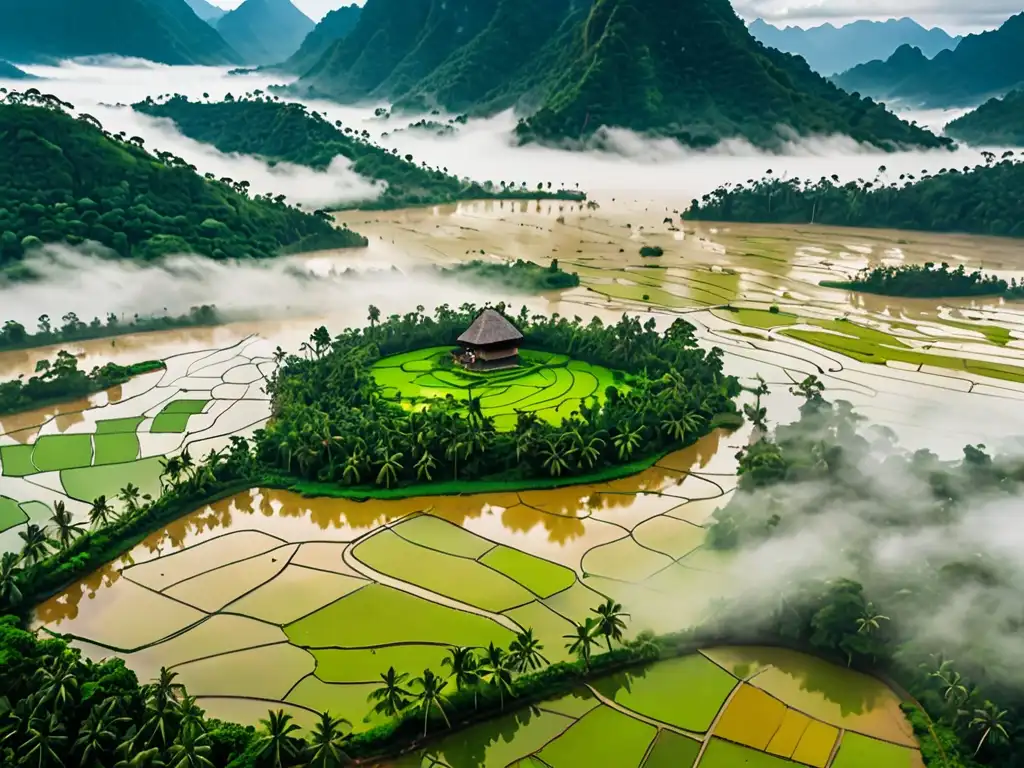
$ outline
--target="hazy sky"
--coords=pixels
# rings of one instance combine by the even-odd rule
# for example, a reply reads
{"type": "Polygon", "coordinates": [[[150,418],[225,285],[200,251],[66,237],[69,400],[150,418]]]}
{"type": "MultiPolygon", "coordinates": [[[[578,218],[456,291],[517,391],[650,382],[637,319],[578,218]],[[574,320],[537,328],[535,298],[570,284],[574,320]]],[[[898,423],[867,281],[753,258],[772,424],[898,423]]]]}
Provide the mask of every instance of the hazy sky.
{"type": "MultiPolygon", "coordinates": [[[[861,18],[885,19],[895,16],[910,16],[926,26],[941,26],[954,33],[968,33],[998,26],[1009,17],[1021,11],[1021,0],[974,0],[968,3],[963,0],[901,0],[896,11],[891,0],[732,0],[737,12],[748,21],[760,16],[775,24],[815,25],[830,21],[838,25],[861,18]]],[[[353,2],[362,6],[366,0],[292,0],[300,9],[314,20],[318,20],[330,10],[353,2]]],[[[243,0],[209,0],[222,8],[235,8],[243,0]]]]}

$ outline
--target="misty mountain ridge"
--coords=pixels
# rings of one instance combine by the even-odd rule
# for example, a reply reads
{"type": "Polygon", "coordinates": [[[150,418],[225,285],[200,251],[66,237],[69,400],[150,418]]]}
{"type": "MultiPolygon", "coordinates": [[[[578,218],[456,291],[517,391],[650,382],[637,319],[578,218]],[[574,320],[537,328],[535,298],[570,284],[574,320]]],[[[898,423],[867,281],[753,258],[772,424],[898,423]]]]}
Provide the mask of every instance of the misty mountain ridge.
{"type": "Polygon", "coordinates": [[[307,35],[299,48],[280,67],[286,71],[298,74],[303,74],[314,65],[333,43],[346,37],[355,27],[361,14],[362,7],[352,4],[331,11],[325,15],[307,35]]]}
{"type": "Polygon", "coordinates": [[[283,62],[299,49],[307,35],[313,31],[316,24],[288,0],[246,0],[242,4],[216,21],[216,29],[232,47],[238,51],[246,65],[265,65],[283,62]]]}
{"type": "Polygon", "coordinates": [[[24,71],[7,61],[0,59],[0,80],[31,80],[39,78],[24,71]]]}
{"type": "Polygon", "coordinates": [[[1007,146],[1024,147],[1024,90],[1013,90],[1001,99],[994,98],[986,102],[974,110],[952,121],[943,130],[948,136],[975,146],[1003,147],[1007,146]]]}
{"type": "Polygon", "coordinates": [[[689,146],[704,147],[735,137],[763,147],[780,147],[787,136],[846,134],[877,147],[940,146],[944,142],[922,129],[910,126],[874,103],[846,94],[812,71],[802,59],[764,47],[752,37],[727,0],[683,0],[683,6],[666,0],[367,0],[356,26],[348,36],[332,45],[295,85],[296,92],[346,101],[390,100],[398,110],[421,111],[430,107],[485,116],[513,106],[526,117],[517,130],[520,141],[585,142],[603,126],[627,128],[643,134],[674,138],[689,146]]]}
{"type": "Polygon", "coordinates": [[[928,57],[932,57],[941,51],[955,48],[962,38],[950,35],[939,27],[927,29],[909,17],[883,21],[860,20],[838,27],[828,23],[806,29],[795,26],[777,27],[759,18],[748,25],[749,32],[761,43],[785,52],[803,56],[814,70],[826,76],[845,71],[859,64],[878,59],[887,59],[903,44],[918,48],[928,57]]]}
{"type": "Polygon", "coordinates": [[[208,23],[213,24],[227,13],[227,11],[204,0],[185,0],[199,18],[208,23]]]}
{"type": "Polygon", "coordinates": [[[903,45],[887,59],[872,61],[855,67],[831,79],[847,91],[857,91],[879,99],[898,101],[912,107],[939,108],[974,106],[991,97],[1002,95],[1024,83],[1024,11],[1010,18],[997,29],[965,36],[955,49],[942,51],[930,58],[918,49],[903,45]]]}
{"type": "Polygon", "coordinates": [[[217,31],[199,18],[184,0],[5,0],[0,28],[0,57],[14,61],[37,62],[106,54],[138,58],[173,65],[220,65],[241,63],[239,56],[217,31]]]}

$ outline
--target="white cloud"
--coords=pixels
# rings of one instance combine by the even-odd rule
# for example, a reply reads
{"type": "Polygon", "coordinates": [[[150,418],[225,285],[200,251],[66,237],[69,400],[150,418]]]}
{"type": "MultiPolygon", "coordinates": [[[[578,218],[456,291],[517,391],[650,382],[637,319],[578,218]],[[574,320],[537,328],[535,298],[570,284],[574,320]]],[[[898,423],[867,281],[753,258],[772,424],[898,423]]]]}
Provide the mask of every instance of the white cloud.
{"type": "Polygon", "coordinates": [[[738,14],[747,19],[761,17],[770,22],[796,24],[803,26],[827,22],[844,23],[863,18],[883,19],[908,16],[925,25],[938,25],[955,32],[969,32],[997,26],[1011,16],[1021,11],[1020,0],[978,0],[967,4],[959,0],[905,0],[897,5],[885,0],[736,0],[733,4],[738,14]]]}

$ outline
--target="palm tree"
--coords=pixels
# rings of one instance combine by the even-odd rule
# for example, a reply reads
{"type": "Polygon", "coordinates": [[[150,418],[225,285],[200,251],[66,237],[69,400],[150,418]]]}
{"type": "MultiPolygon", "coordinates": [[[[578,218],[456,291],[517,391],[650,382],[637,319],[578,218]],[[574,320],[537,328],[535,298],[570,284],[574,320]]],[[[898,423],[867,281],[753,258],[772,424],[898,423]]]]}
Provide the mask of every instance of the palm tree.
{"type": "Polygon", "coordinates": [[[30,523],[18,534],[23,543],[21,557],[30,564],[35,565],[47,555],[53,543],[46,535],[45,531],[36,524],[30,523]]]}
{"type": "Polygon", "coordinates": [[[361,473],[360,469],[363,465],[362,453],[357,450],[347,456],[342,472],[342,479],[350,484],[358,484],[361,480],[361,473]]]}
{"type": "Polygon", "coordinates": [[[39,667],[35,676],[39,681],[42,702],[52,702],[57,711],[61,711],[78,698],[80,668],[76,661],[66,665],[62,663],[55,663],[48,667],[39,667]]]}
{"type": "Polygon", "coordinates": [[[613,437],[613,443],[617,450],[620,461],[624,461],[630,458],[640,443],[642,432],[642,427],[632,428],[629,424],[619,428],[618,434],[613,437]]]}
{"type": "Polygon", "coordinates": [[[584,464],[589,468],[593,468],[600,456],[606,442],[601,438],[597,436],[590,436],[589,438],[581,439],[579,447],[579,459],[580,465],[584,464]]]}
{"type": "Polygon", "coordinates": [[[501,710],[503,710],[504,698],[506,694],[512,694],[511,658],[502,647],[496,647],[492,641],[485,651],[480,670],[480,678],[488,684],[493,686],[498,690],[501,710]]]}
{"type": "Polygon", "coordinates": [[[112,752],[118,737],[118,726],[128,722],[128,718],[120,717],[113,717],[112,712],[115,702],[115,698],[108,698],[100,705],[93,708],[79,730],[79,736],[73,746],[73,752],[78,753],[80,765],[85,766],[91,763],[102,764],[101,757],[112,752]]]}
{"type": "Polygon", "coordinates": [[[184,695],[182,699],[177,703],[176,710],[178,721],[178,726],[181,731],[191,728],[195,728],[199,731],[205,731],[204,710],[197,705],[196,698],[192,696],[184,695]]]}
{"type": "Polygon", "coordinates": [[[268,718],[259,720],[266,732],[261,738],[257,758],[268,763],[274,768],[282,768],[301,753],[303,746],[302,740],[292,734],[299,730],[299,726],[291,721],[293,717],[280,709],[276,711],[268,711],[268,718]]]}
{"type": "Polygon", "coordinates": [[[72,514],[67,510],[66,504],[59,500],[54,502],[54,513],[50,519],[54,526],[57,542],[62,552],[67,549],[73,542],[75,538],[83,533],[84,524],[74,521],[72,514]]]}
{"type": "Polygon", "coordinates": [[[64,745],[67,741],[63,725],[55,714],[42,714],[38,717],[32,717],[29,723],[26,734],[28,738],[23,742],[19,750],[22,754],[21,762],[26,765],[33,765],[37,768],[44,768],[49,765],[63,766],[63,762],[59,756],[64,753],[64,745]]]}
{"type": "Polygon", "coordinates": [[[209,736],[197,727],[192,727],[182,728],[175,743],[170,746],[169,752],[170,760],[167,768],[215,768],[214,764],[208,757],[213,750],[209,742],[209,736]]]}
{"type": "Polygon", "coordinates": [[[626,626],[623,616],[628,618],[629,614],[623,612],[623,606],[608,597],[605,602],[590,612],[597,614],[597,632],[605,637],[609,653],[611,649],[612,640],[622,642],[622,633],[626,626]]]}
{"type": "Polygon", "coordinates": [[[133,742],[130,740],[123,743],[122,746],[128,756],[115,764],[113,768],[164,768],[166,765],[161,758],[161,750],[155,747],[140,751],[136,751],[133,742]]]}
{"type": "Polygon", "coordinates": [[[890,617],[875,613],[873,604],[869,602],[865,607],[863,615],[857,619],[858,633],[868,635],[881,629],[881,621],[888,621],[890,617]]]}
{"type": "Polygon", "coordinates": [[[419,686],[420,690],[415,696],[417,703],[424,716],[424,738],[427,734],[428,720],[431,709],[436,707],[442,716],[446,724],[450,729],[451,725],[444,710],[444,704],[447,700],[443,693],[444,681],[429,669],[425,669],[421,677],[414,679],[411,684],[419,686]]]}
{"type": "Polygon", "coordinates": [[[415,464],[417,479],[422,481],[424,478],[428,481],[432,480],[431,472],[436,466],[436,461],[429,450],[424,450],[415,464]]]}
{"type": "Polygon", "coordinates": [[[588,672],[592,647],[596,641],[596,634],[598,633],[599,621],[588,616],[582,624],[574,623],[575,633],[562,636],[568,640],[566,647],[570,653],[574,653],[584,661],[585,668],[588,672]]]}
{"type": "Polygon", "coordinates": [[[352,727],[347,720],[332,717],[329,713],[323,712],[310,737],[310,744],[307,749],[308,763],[308,768],[335,768],[352,762],[345,750],[345,746],[350,734],[344,729],[352,727]]]}
{"type": "Polygon", "coordinates": [[[114,510],[108,501],[105,495],[101,495],[92,501],[92,506],[89,512],[90,523],[94,529],[109,526],[114,510]]]}
{"type": "Polygon", "coordinates": [[[392,453],[390,450],[382,446],[381,461],[380,469],[376,478],[377,485],[385,484],[388,489],[392,483],[397,481],[398,473],[404,468],[400,461],[403,457],[403,453],[399,452],[392,453]]]}
{"type": "Polygon", "coordinates": [[[331,345],[331,337],[326,327],[320,326],[314,330],[310,337],[310,341],[313,342],[314,350],[317,358],[320,358],[331,345]]]}
{"type": "Polygon", "coordinates": [[[11,606],[19,605],[23,597],[18,585],[17,578],[20,570],[21,556],[13,552],[5,552],[0,558],[0,603],[5,603],[11,606]]]}
{"type": "Polygon", "coordinates": [[[542,461],[542,465],[550,472],[551,476],[561,476],[562,472],[568,469],[568,457],[575,453],[575,448],[564,448],[562,438],[556,439],[548,438],[543,442],[540,454],[542,461]]]}
{"type": "Polygon", "coordinates": [[[147,693],[149,697],[163,702],[172,703],[177,702],[179,697],[185,694],[185,689],[182,684],[173,682],[178,677],[178,673],[170,671],[165,667],[161,667],[157,680],[153,683],[147,686],[147,693]]]}
{"type": "Polygon", "coordinates": [[[480,679],[478,672],[479,666],[474,648],[455,646],[448,649],[449,655],[442,660],[442,665],[450,669],[449,679],[454,679],[457,691],[470,687],[474,687],[474,710],[477,704],[477,695],[476,686],[480,679]]]}
{"type": "Polygon", "coordinates": [[[990,744],[1009,742],[1007,709],[1000,710],[995,704],[986,700],[982,706],[974,710],[969,726],[971,730],[980,731],[981,735],[974,754],[976,756],[987,739],[990,744]]]}
{"type": "Polygon", "coordinates": [[[371,328],[374,328],[379,320],[381,314],[379,308],[371,304],[368,308],[368,321],[370,322],[371,328]]]}
{"type": "Polygon", "coordinates": [[[408,677],[408,673],[397,673],[393,665],[387,672],[380,675],[383,685],[369,694],[368,701],[376,702],[373,708],[374,713],[392,717],[396,716],[406,708],[413,693],[401,686],[408,677]]]}
{"type": "Polygon", "coordinates": [[[509,647],[509,653],[512,667],[517,671],[522,672],[538,669],[549,662],[542,654],[543,646],[534,635],[531,627],[516,635],[509,647]]]}
{"type": "Polygon", "coordinates": [[[189,449],[186,447],[179,456],[181,470],[183,474],[191,476],[195,469],[195,464],[191,456],[189,449]]]}
{"type": "Polygon", "coordinates": [[[164,477],[169,478],[171,485],[176,485],[178,479],[182,471],[181,462],[180,458],[176,456],[170,457],[163,457],[158,460],[162,469],[160,476],[161,488],[164,482],[164,477]]]}
{"type": "Polygon", "coordinates": [[[119,491],[117,498],[124,503],[128,515],[134,515],[138,510],[138,501],[140,497],[140,489],[131,483],[129,483],[119,491]]]}

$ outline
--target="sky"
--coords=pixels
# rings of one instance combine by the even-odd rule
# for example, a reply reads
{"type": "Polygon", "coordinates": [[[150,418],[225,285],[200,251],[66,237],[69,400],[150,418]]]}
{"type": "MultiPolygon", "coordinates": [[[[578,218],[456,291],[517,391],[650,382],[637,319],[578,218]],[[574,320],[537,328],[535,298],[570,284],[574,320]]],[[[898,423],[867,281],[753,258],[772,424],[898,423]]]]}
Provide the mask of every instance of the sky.
{"type": "MultiPolygon", "coordinates": [[[[896,16],[909,16],[925,26],[940,26],[954,34],[966,34],[996,27],[1011,16],[1021,11],[1021,0],[974,0],[968,3],[963,0],[901,0],[895,12],[892,0],[732,0],[738,14],[749,21],[759,17],[778,25],[811,26],[828,22],[839,25],[863,18],[870,18],[882,20],[896,16]]],[[[294,4],[316,22],[332,9],[352,3],[363,5],[366,0],[292,0],[294,4]]],[[[243,0],[209,0],[214,4],[224,8],[235,8],[243,0]]]]}

